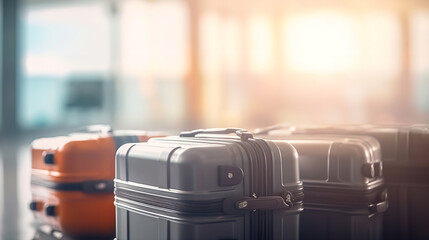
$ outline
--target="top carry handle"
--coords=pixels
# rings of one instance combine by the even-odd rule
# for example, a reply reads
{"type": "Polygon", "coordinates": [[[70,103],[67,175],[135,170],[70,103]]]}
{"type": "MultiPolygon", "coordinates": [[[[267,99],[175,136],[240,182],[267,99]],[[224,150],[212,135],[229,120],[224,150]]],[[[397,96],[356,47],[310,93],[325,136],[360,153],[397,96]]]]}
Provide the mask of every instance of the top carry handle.
{"type": "Polygon", "coordinates": [[[260,135],[264,134],[268,134],[272,131],[279,130],[287,130],[291,131],[294,130],[294,126],[289,123],[285,122],[287,123],[281,123],[277,124],[262,128],[258,128],[254,129],[253,133],[256,134],[260,135]]]}
{"type": "Polygon", "coordinates": [[[196,135],[201,134],[229,134],[234,133],[243,141],[244,141],[250,138],[253,138],[253,135],[245,129],[239,128],[212,128],[208,129],[201,129],[185,132],[181,132],[179,136],[182,137],[196,137],[196,135]]]}
{"type": "Polygon", "coordinates": [[[90,125],[82,128],[77,129],[72,133],[97,133],[101,134],[112,133],[113,131],[112,127],[110,125],[104,124],[98,124],[94,125],[90,125]]]}

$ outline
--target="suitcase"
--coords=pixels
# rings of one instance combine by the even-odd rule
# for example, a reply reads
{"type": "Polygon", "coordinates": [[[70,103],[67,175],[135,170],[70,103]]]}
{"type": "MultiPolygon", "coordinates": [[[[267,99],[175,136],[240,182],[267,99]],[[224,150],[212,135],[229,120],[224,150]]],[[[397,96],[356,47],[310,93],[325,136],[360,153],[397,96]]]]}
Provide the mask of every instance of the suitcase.
{"type": "Polygon", "coordinates": [[[384,168],[383,174],[389,194],[389,209],[384,213],[383,228],[383,233],[384,239],[429,239],[429,223],[426,219],[429,214],[429,209],[426,202],[429,197],[429,125],[350,125],[328,126],[313,125],[305,126],[298,126],[289,125],[287,126],[275,126],[270,129],[260,130],[258,132],[269,132],[276,135],[280,134],[284,135],[335,134],[347,135],[351,134],[356,135],[367,135],[376,138],[380,143],[382,151],[383,168],[384,168]]]}
{"type": "Polygon", "coordinates": [[[255,138],[243,129],[217,129],[199,130],[183,133],[178,137],[154,138],[145,143],[126,144],[118,150],[116,158],[115,196],[116,214],[116,240],[135,239],[168,239],[172,240],[187,239],[203,239],[207,240],[218,239],[298,239],[299,214],[303,208],[302,184],[299,178],[298,165],[298,157],[295,149],[288,143],[276,141],[266,141],[255,138]],[[238,137],[231,137],[224,134],[236,133],[238,137]]]}
{"type": "Polygon", "coordinates": [[[300,217],[300,239],[382,239],[382,216],[388,206],[387,193],[382,176],[382,169],[380,145],[377,140],[369,137],[359,136],[350,136],[346,137],[336,136],[318,136],[257,136],[266,139],[283,140],[291,144],[297,149],[299,156],[300,175],[304,186],[304,198],[305,209],[300,217]]]}
{"type": "Polygon", "coordinates": [[[113,236],[115,231],[115,211],[113,203],[113,184],[115,164],[114,160],[116,149],[125,143],[134,142],[144,142],[153,136],[159,136],[158,133],[149,133],[141,131],[111,131],[108,127],[100,126],[91,126],[89,132],[74,133],[68,136],[36,139],[32,144],[32,174],[31,178],[32,190],[32,201],[29,207],[33,212],[37,223],[48,224],[58,231],[71,236],[113,236]]]}

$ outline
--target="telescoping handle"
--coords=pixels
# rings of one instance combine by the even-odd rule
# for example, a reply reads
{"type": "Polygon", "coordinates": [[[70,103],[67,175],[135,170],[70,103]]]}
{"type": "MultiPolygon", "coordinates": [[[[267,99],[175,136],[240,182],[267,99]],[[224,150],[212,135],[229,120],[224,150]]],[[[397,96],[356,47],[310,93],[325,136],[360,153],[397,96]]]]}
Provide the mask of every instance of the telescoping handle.
{"type": "Polygon", "coordinates": [[[180,133],[179,137],[194,137],[199,134],[228,134],[235,133],[243,141],[253,137],[253,135],[245,129],[239,128],[212,128],[208,129],[201,129],[190,131],[180,133]]]}

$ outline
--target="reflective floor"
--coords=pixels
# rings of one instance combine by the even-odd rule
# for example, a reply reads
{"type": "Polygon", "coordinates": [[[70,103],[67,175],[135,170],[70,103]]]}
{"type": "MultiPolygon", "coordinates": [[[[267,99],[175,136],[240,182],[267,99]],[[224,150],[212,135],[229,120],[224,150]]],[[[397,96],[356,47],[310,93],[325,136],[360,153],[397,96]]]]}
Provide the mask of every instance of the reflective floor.
{"type": "MultiPolygon", "coordinates": [[[[59,232],[55,232],[47,226],[43,226],[37,225],[33,218],[32,212],[29,209],[29,204],[31,200],[31,156],[30,145],[33,140],[40,137],[47,137],[46,135],[42,136],[32,136],[13,139],[7,138],[0,136],[0,214],[1,218],[0,229],[0,240],[46,240],[55,239],[70,240],[71,238],[64,236],[59,232]]],[[[47,135],[53,136],[65,134],[62,132],[51,132],[47,135]]]]}
{"type": "Polygon", "coordinates": [[[18,239],[33,239],[36,232],[32,220],[32,213],[28,210],[28,205],[31,199],[30,182],[31,163],[30,154],[30,139],[3,139],[0,143],[0,214],[2,223],[0,225],[0,233],[1,239],[7,240],[18,239]]]}

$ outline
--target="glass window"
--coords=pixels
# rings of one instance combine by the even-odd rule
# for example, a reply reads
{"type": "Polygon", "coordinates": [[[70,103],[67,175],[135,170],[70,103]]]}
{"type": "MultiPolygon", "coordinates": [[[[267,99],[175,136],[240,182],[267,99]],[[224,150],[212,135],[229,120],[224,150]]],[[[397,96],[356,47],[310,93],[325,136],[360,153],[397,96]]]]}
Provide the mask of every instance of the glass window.
{"type": "Polygon", "coordinates": [[[23,10],[22,24],[21,61],[21,74],[19,88],[19,106],[18,117],[19,125],[23,128],[30,128],[60,126],[75,126],[75,125],[109,121],[109,113],[112,109],[109,103],[112,77],[110,72],[112,60],[111,49],[111,7],[104,1],[53,1],[49,3],[28,3],[23,10]]]}
{"type": "Polygon", "coordinates": [[[185,78],[189,69],[188,24],[188,11],[183,1],[151,1],[129,0],[121,1],[119,11],[120,38],[119,42],[120,56],[120,71],[117,87],[117,109],[116,120],[118,125],[128,127],[151,127],[165,128],[176,127],[184,122],[186,108],[185,104],[185,78]]]}
{"type": "Polygon", "coordinates": [[[410,27],[411,56],[413,87],[412,85],[413,92],[414,104],[420,113],[421,112],[426,113],[426,116],[429,112],[429,97],[428,93],[429,85],[429,38],[429,11],[421,11],[415,13],[411,16],[410,27]]]}
{"type": "MultiPolygon", "coordinates": [[[[3,73],[2,69],[3,65],[2,59],[3,60],[3,37],[2,32],[3,34],[3,30],[1,30],[0,33],[0,75],[0,92],[1,94],[3,90],[3,73]]],[[[0,96],[0,133],[2,130],[3,123],[2,125],[3,117],[3,99],[1,96],[2,94],[0,96]]],[[[1,3],[0,5],[0,29],[3,29],[3,17],[2,12],[3,14],[3,7],[1,3]]]]}

